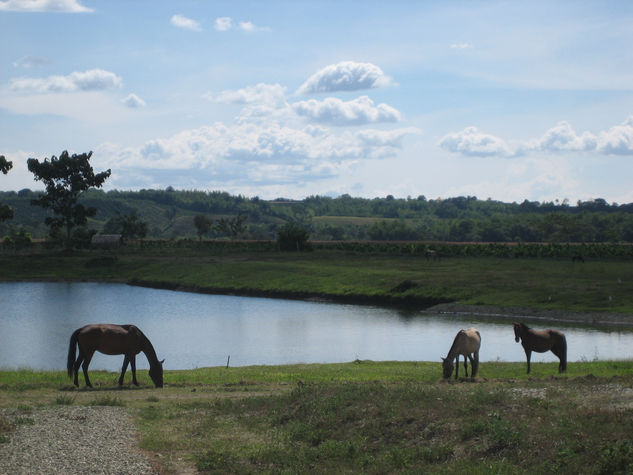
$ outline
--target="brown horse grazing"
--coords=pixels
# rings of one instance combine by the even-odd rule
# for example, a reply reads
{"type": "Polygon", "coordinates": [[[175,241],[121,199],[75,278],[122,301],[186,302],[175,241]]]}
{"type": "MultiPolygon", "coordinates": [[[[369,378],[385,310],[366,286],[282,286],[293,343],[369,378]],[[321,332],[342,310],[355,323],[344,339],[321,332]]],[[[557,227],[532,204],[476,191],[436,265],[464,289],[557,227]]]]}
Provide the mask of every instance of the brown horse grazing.
{"type": "Polygon", "coordinates": [[[67,363],[68,376],[72,378],[74,373],[74,384],[78,387],[78,369],[81,364],[87,387],[92,387],[88,374],[88,367],[95,351],[110,355],[124,354],[124,360],[118,386],[122,386],[128,363],[131,365],[134,385],[138,386],[136,375],[136,355],[143,351],[147,358],[150,365],[149,374],[156,387],[163,387],[163,369],[162,364],[165,360],[159,361],[152,345],[148,338],[135,325],[95,324],[91,324],[80,328],[73,332],[70,339],[67,363]],[[80,348],[78,356],[75,361],[76,347],[80,348]]]}
{"type": "Polygon", "coordinates": [[[458,379],[459,363],[460,354],[464,356],[465,377],[468,377],[467,360],[470,359],[471,363],[471,377],[474,378],[478,372],[479,356],[479,351],[481,343],[481,337],[479,331],[474,328],[470,328],[466,330],[460,330],[457,334],[450,349],[446,358],[442,358],[443,364],[443,378],[448,379],[452,375],[453,369],[453,360],[456,360],[455,373],[455,379],[458,379]]]}
{"type": "Polygon", "coordinates": [[[567,345],[565,335],[559,331],[553,330],[540,330],[542,331],[533,330],[523,323],[514,323],[515,342],[519,342],[520,339],[527,358],[527,373],[530,374],[530,363],[532,351],[543,353],[551,350],[560,360],[559,367],[559,373],[566,372],[567,354],[567,345]]]}

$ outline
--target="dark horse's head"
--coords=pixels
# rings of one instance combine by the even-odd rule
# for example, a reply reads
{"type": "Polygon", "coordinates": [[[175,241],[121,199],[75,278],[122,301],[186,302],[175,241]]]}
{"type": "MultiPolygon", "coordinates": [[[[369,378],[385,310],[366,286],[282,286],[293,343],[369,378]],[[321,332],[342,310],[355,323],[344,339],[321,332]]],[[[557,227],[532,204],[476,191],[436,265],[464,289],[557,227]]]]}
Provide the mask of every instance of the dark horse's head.
{"type": "Polygon", "coordinates": [[[446,358],[442,358],[443,374],[443,378],[446,379],[450,378],[453,372],[454,367],[452,359],[446,358]]]}
{"type": "Polygon", "coordinates": [[[150,366],[149,375],[152,380],[157,388],[163,388],[163,368],[162,363],[166,360],[162,359],[164,360],[158,361],[150,366]]]}
{"type": "Polygon", "coordinates": [[[515,338],[515,342],[519,342],[523,334],[526,327],[523,323],[513,323],[514,329],[515,338]]]}

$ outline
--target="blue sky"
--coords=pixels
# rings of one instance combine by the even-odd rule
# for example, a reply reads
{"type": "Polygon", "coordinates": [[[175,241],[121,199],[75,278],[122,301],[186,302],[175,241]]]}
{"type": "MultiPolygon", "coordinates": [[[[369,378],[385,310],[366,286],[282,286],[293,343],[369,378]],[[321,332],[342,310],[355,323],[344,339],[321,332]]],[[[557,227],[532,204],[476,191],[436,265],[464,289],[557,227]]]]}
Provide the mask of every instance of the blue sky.
{"type": "Polygon", "coordinates": [[[58,156],[64,149],[76,154],[92,150],[94,170],[112,169],[105,189],[173,188],[222,191],[267,199],[347,194],[371,198],[384,196],[442,198],[467,195],[506,201],[575,201],[601,198],[617,203],[633,202],[633,2],[529,1],[290,1],[0,0],[0,152],[15,164],[12,172],[0,178],[0,190],[41,189],[26,168],[26,159],[58,156]]]}

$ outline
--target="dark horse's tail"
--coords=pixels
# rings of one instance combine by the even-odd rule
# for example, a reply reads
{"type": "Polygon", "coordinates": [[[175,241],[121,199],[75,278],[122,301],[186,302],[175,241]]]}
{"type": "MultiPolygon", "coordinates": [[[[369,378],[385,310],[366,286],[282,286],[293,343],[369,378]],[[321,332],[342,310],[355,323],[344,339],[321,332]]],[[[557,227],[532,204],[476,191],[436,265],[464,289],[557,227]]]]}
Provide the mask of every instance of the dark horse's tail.
{"type": "Polygon", "coordinates": [[[559,372],[566,372],[567,358],[567,345],[566,338],[564,334],[561,334],[562,337],[560,345],[560,357],[559,372]]]}
{"type": "Polygon", "coordinates": [[[80,329],[76,329],[71,336],[69,344],[68,354],[67,361],[67,367],[68,377],[72,378],[76,354],[77,340],[78,333],[80,332],[80,329]]]}

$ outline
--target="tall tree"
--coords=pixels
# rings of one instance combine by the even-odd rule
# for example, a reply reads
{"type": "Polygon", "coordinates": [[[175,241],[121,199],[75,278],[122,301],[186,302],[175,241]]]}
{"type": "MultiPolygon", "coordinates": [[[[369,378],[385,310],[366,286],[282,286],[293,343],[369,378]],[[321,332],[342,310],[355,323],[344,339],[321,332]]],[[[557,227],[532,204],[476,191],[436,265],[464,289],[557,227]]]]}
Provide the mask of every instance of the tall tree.
{"type": "MultiPolygon", "coordinates": [[[[7,205],[0,204],[0,222],[9,219],[13,218],[13,211],[11,207],[7,205]]],[[[4,155],[0,155],[0,172],[6,175],[12,167],[13,165],[11,161],[7,161],[4,155]]]]}
{"type": "Polygon", "coordinates": [[[248,217],[246,215],[238,214],[238,216],[234,218],[221,218],[217,223],[216,227],[219,231],[230,235],[232,239],[236,239],[238,235],[242,233],[246,230],[246,226],[244,223],[248,217]]]}
{"type": "Polygon", "coordinates": [[[123,215],[120,211],[116,211],[116,216],[108,220],[104,226],[103,231],[104,234],[121,234],[123,238],[132,239],[143,239],[147,234],[148,227],[147,222],[141,220],[134,209],[131,213],[123,215]]]}
{"type": "Polygon", "coordinates": [[[206,234],[210,231],[213,224],[213,220],[201,214],[197,214],[199,215],[194,216],[194,224],[196,228],[198,236],[200,241],[202,240],[202,236],[206,234]]]}
{"type": "Polygon", "coordinates": [[[85,207],[78,202],[79,196],[92,187],[100,188],[111,173],[111,169],[95,174],[89,162],[93,152],[69,155],[67,151],[63,151],[58,158],[54,156],[45,159],[41,162],[34,158],[28,158],[27,163],[28,168],[34,175],[36,180],[41,181],[45,184],[46,192],[37,199],[31,200],[31,204],[52,210],[55,216],[46,218],[46,225],[50,226],[52,232],[66,227],[66,247],[70,247],[71,229],[76,226],[84,226],[87,222],[87,218],[95,215],[97,211],[94,207],[85,207]]]}

